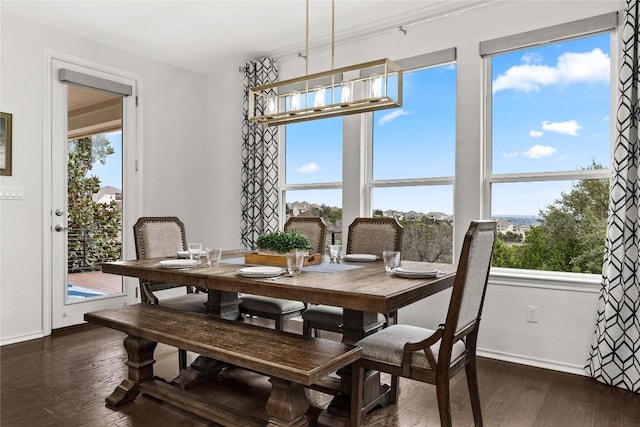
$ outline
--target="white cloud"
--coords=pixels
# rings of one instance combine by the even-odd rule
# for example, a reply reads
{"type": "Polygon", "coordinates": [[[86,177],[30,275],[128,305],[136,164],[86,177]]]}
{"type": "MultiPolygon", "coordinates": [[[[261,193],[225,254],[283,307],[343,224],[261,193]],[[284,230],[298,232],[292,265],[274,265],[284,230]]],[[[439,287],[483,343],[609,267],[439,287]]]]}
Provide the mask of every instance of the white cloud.
{"type": "Polygon", "coordinates": [[[608,115],[607,115],[603,117],[602,120],[604,122],[608,121],[610,120],[610,116],[608,115]]]}
{"type": "Polygon", "coordinates": [[[536,53],[527,53],[521,58],[523,63],[528,64],[537,63],[541,63],[543,58],[540,54],[536,53]]]}
{"type": "Polygon", "coordinates": [[[570,120],[563,122],[555,122],[543,121],[542,126],[543,130],[548,131],[574,136],[578,136],[578,131],[583,128],[574,120],[570,120]]]}
{"type": "Polygon", "coordinates": [[[539,159],[544,157],[548,157],[557,151],[554,147],[548,146],[534,145],[522,154],[525,156],[532,159],[539,159]]]}
{"type": "Polygon", "coordinates": [[[303,165],[297,169],[297,172],[303,174],[316,172],[320,169],[318,165],[316,163],[312,162],[307,164],[303,165]]]}
{"type": "Polygon", "coordinates": [[[522,59],[523,65],[514,66],[496,78],[492,85],[493,92],[510,89],[526,92],[540,91],[543,86],[558,85],[568,85],[578,83],[587,83],[608,82],[610,75],[610,57],[597,48],[589,52],[579,53],[567,52],[558,57],[556,66],[540,65],[538,55],[525,55],[522,59]]]}
{"type": "Polygon", "coordinates": [[[512,153],[507,153],[503,154],[503,157],[508,158],[514,158],[518,156],[518,153],[516,152],[510,152],[512,153]]]}
{"type": "Polygon", "coordinates": [[[535,138],[539,138],[543,136],[544,132],[536,130],[532,130],[529,132],[529,136],[535,138]]]}
{"type": "Polygon", "coordinates": [[[404,115],[408,115],[410,113],[403,109],[399,109],[387,114],[386,114],[380,118],[378,123],[379,125],[383,125],[395,119],[404,115]]]}

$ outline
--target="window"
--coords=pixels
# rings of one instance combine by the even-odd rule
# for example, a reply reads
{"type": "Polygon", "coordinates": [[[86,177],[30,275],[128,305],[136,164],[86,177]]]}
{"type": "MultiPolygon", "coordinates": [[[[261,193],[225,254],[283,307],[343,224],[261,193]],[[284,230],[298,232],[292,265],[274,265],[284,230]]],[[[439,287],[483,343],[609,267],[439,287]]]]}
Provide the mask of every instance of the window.
{"type": "MultiPolygon", "coordinates": [[[[588,34],[573,38],[556,38],[553,42],[539,43],[544,31],[528,35],[529,43],[496,52],[485,52],[490,79],[487,99],[489,123],[487,134],[487,193],[491,217],[498,220],[498,237],[493,262],[496,267],[601,274],[609,193],[611,88],[611,31],[588,34]]],[[[597,18],[564,26],[571,30],[581,27],[586,30],[603,27],[597,18]]],[[[491,42],[480,49],[491,50],[491,42]]]]}
{"type": "Polygon", "coordinates": [[[404,71],[404,98],[402,107],[373,113],[371,204],[374,216],[395,216],[404,227],[403,238],[402,259],[435,262],[453,262],[453,187],[455,170],[456,78],[455,62],[441,65],[404,71]]]}
{"type": "Polygon", "coordinates": [[[285,161],[285,173],[282,198],[285,209],[284,223],[291,216],[321,216],[327,224],[327,244],[341,241],[342,217],[342,118],[336,117],[285,125],[286,140],[284,157],[285,161]]]}

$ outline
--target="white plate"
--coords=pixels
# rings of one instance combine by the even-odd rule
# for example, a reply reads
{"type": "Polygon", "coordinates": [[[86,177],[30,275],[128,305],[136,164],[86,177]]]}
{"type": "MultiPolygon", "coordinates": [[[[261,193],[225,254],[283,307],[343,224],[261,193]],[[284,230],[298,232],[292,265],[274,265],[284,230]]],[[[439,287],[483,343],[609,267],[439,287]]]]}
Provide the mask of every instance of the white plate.
{"type": "MultiPolygon", "coordinates": [[[[180,258],[190,258],[190,255],[188,250],[184,251],[178,251],[177,253],[177,257],[180,258]]],[[[202,258],[203,257],[206,257],[206,251],[202,250],[200,254],[202,258]]]]}
{"type": "Polygon", "coordinates": [[[362,262],[375,261],[379,258],[375,255],[369,254],[348,254],[344,255],[344,260],[349,261],[355,261],[362,262]]]}
{"type": "Polygon", "coordinates": [[[422,267],[410,266],[405,267],[397,267],[394,271],[395,274],[401,277],[412,278],[433,278],[442,272],[439,270],[435,270],[430,268],[422,267]]]}
{"type": "Polygon", "coordinates": [[[182,268],[191,267],[195,266],[199,264],[199,260],[181,259],[173,259],[169,260],[158,261],[158,265],[163,268],[174,269],[182,268]]]}
{"type": "Polygon", "coordinates": [[[247,267],[239,269],[238,272],[241,276],[251,278],[264,278],[275,277],[280,275],[285,272],[285,269],[280,267],[262,266],[257,266],[255,267],[247,267]]]}

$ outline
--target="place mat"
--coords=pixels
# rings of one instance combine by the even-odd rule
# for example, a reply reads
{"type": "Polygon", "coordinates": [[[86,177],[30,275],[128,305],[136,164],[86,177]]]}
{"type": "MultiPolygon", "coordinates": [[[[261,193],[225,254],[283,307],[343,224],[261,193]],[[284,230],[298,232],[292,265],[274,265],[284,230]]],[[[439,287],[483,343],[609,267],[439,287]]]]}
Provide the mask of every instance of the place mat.
{"type": "Polygon", "coordinates": [[[228,258],[223,258],[219,261],[222,263],[233,264],[244,265],[245,263],[244,255],[240,257],[228,258]]]}
{"type": "Polygon", "coordinates": [[[325,273],[332,273],[344,271],[354,269],[362,268],[364,266],[358,265],[349,264],[333,263],[327,263],[323,262],[323,263],[316,265],[312,265],[303,267],[303,271],[309,271],[325,273]]]}
{"type": "Polygon", "coordinates": [[[182,268],[193,267],[198,265],[201,263],[197,260],[183,259],[172,259],[170,260],[165,260],[159,261],[157,265],[162,268],[171,269],[178,269],[182,268]]]}
{"type": "MultiPolygon", "coordinates": [[[[363,268],[359,265],[349,264],[331,263],[325,262],[325,259],[323,257],[323,262],[320,264],[305,266],[303,267],[303,271],[309,271],[325,273],[332,273],[350,270],[352,269],[363,268]]],[[[232,258],[221,259],[221,263],[244,265],[245,261],[244,257],[236,257],[232,258]]]]}

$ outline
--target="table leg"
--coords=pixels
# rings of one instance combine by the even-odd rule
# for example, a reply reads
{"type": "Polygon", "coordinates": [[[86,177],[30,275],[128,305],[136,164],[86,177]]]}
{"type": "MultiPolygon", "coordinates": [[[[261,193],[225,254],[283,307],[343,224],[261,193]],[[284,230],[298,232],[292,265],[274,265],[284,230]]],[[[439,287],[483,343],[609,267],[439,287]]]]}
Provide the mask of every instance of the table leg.
{"type": "Polygon", "coordinates": [[[208,292],[207,311],[208,314],[218,318],[229,320],[240,320],[241,318],[239,307],[240,301],[238,292],[219,291],[210,289],[208,292]]]}
{"type": "MultiPolygon", "coordinates": [[[[343,316],[343,342],[347,344],[353,344],[362,338],[371,334],[377,331],[382,327],[382,323],[379,322],[377,313],[363,312],[344,309],[343,316]]],[[[352,371],[351,366],[347,366],[337,372],[341,379],[341,393],[334,397],[328,408],[328,413],[337,417],[349,419],[350,414],[352,371]]],[[[379,405],[384,406],[389,403],[390,389],[388,385],[380,384],[380,372],[371,370],[365,370],[364,375],[364,388],[363,397],[364,405],[367,405],[377,400],[379,405]]]]}
{"type": "Polygon", "coordinates": [[[127,336],[124,341],[124,346],[127,353],[128,359],[126,363],[128,366],[128,378],[118,385],[111,395],[106,398],[106,406],[113,409],[123,405],[135,399],[139,392],[139,383],[153,379],[153,365],[155,361],[153,358],[153,354],[158,343],[156,342],[133,336],[127,336]]]}
{"type": "MultiPolygon", "coordinates": [[[[179,374],[171,383],[185,390],[189,389],[196,385],[216,378],[222,370],[229,365],[204,356],[198,356],[191,365],[186,368],[181,370],[179,374]]],[[[242,319],[239,310],[239,302],[238,293],[213,290],[208,290],[207,314],[217,318],[232,320],[237,320],[242,319]]]]}

